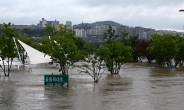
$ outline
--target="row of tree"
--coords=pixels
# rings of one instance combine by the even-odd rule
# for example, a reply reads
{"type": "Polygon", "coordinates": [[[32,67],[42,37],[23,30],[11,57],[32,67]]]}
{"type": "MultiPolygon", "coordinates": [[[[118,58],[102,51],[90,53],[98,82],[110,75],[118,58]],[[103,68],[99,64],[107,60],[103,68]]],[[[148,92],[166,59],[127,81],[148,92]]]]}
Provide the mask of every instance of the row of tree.
{"type": "Polygon", "coordinates": [[[152,35],[152,40],[150,42],[149,46],[147,48],[148,53],[149,51],[149,56],[151,56],[153,60],[154,59],[155,59],[157,64],[159,64],[162,68],[166,66],[171,67],[177,67],[178,63],[181,66],[183,66],[184,56],[184,38],[177,36],[175,36],[167,34],[161,35],[157,34],[153,34],[155,35],[152,35]]]}
{"type": "Polygon", "coordinates": [[[14,41],[14,38],[18,39],[31,46],[51,56],[52,62],[49,64],[55,64],[59,66],[59,70],[63,75],[67,75],[69,68],[77,62],[81,62],[81,64],[76,66],[82,68],[79,72],[84,72],[90,75],[94,80],[94,82],[98,82],[102,75],[105,70],[107,70],[112,74],[119,74],[121,67],[124,63],[131,62],[135,62],[142,61],[142,59],[147,58],[150,63],[154,58],[158,64],[163,68],[166,63],[169,67],[171,64],[171,60],[174,59],[175,63],[175,68],[178,64],[182,65],[182,61],[184,60],[184,54],[183,50],[184,44],[184,39],[180,37],[171,35],[166,35],[168,34],[162,35],[156,34],[152,35],[152,40],[148,42],[139,39],[137,35],[129,36],[129,33],[127,31],[123,31],[122,36],[115,35],[115,29],[114,31],[110,25],[108,31],[104,34],[104,38],[106,41],[103,45],[97,46],[88,43],[79,38],[75,37],[75,32],[64,25],[60,25],[60,27],[56,29],[57,28],[47,25],[45,29],[45,34],[38,42],[34,42],[34,39],[25,36],[21,36],[12,28],[10,28],[10,23],[8,24],[4,24],[0,26],[0,56],[2,60],[2,64],[0,66],[3,70],[5,76],[9,76],[12,64],[14,58],[19,58],[23,64],[26,62],[27,55],[25,51],[17,41],[14,41]],[[5,62],[6,60],[9,66],[5,66],[5,62]],[[7,72],[4,70],[8,70],[7,72]]]}

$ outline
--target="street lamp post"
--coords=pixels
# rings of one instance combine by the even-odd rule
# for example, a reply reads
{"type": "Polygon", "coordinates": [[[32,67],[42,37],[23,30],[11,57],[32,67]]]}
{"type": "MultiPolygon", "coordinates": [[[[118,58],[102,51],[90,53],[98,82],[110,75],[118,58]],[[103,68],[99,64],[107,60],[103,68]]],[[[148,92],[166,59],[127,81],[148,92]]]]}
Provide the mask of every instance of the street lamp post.
{"type": "MultiPolygon", "coordinates": [[[[184,12],[184,9],[180,9],[179,12],[184,12]]],[[[184,27],[183,25],[183,29],[184,31],[184,27]]]]}

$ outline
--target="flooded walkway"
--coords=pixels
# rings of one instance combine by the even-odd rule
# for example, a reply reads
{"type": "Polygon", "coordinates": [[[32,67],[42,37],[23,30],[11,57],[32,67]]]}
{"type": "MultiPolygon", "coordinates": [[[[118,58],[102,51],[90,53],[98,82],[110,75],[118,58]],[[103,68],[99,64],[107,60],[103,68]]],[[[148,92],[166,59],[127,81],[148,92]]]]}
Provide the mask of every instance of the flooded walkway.
{"type": "Polygon", "coordinates": [[[184,106],[184,68],[172,69],[160,69],[153,64],[143,63],[136,63],[134,64],[129,64],[123,65],[119,75],[113,76],[106,72],[103,76],[99,83],[94,83],[90,76],[84,73],[78,73],[77,69],[71,69],[69,72],[69,87],[44,87],[44,74],[58,73],[58,69],[56,68],[47,67],[46,69],[43,67],[34,67],[31,73],[26,70],[28,69],[22,69],[18,70],[14,69],[11,73],[9,78],[4,76],[1,71],[0,84],[0,109],[3,110],[183,110],[184,106]]]}

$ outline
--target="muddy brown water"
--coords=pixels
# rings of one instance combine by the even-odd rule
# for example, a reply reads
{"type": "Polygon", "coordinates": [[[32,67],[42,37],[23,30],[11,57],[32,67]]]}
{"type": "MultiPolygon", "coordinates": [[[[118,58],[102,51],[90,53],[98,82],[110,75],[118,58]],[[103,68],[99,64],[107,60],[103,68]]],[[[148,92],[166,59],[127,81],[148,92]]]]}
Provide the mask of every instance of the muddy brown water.
{"type": "Polygon", "coordinates": [[[153,64],[143,63],[135,63],[133,64],[126,64],[122,66],[121,70],[119,75],[113,76],[106,72],[104,73],[102,78],[99,83],[94,83],[90,76],[86,74],[82,73],[78,73],[77,69],[73,68],[69,70],[69,87],[50,87],[44,86],[44,74],[59,73],[58,68],[54,68],[49,66],[35,66],[32,70],[32,72],[28,72],[27,68],[18,70],[15,67],[11,72],[10,77],[5,77],[1,71],[0,84],[0,110],[184,110],[184,68],[168,69],[161,69],[157,67],[153,64]]]}

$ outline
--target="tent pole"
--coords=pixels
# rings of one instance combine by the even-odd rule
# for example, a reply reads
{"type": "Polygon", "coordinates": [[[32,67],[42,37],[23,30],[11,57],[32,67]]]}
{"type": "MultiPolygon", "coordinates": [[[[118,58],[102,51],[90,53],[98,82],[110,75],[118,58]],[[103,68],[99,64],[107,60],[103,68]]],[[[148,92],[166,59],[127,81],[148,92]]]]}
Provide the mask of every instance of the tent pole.
{"type": "Polygon", "coordinates": [[[19,58],[18,58],[20,62],[20,57],[21,59],[20,54],[18,50],[18,47],[16,43],[14,36],[13,39],[16,47],[19,58]]]}

